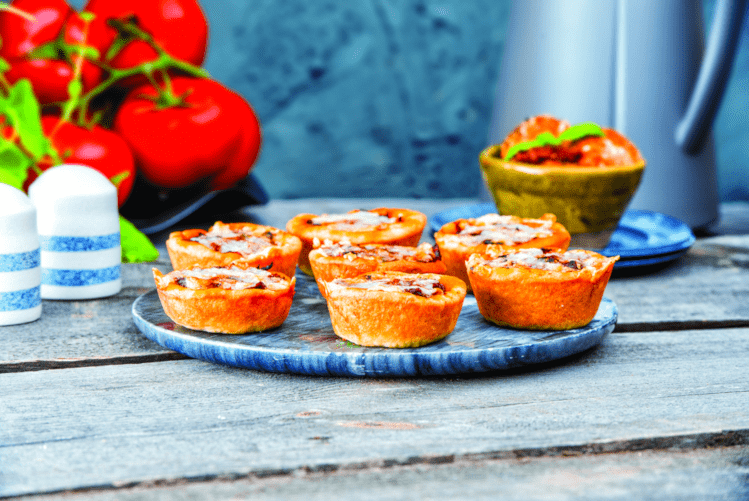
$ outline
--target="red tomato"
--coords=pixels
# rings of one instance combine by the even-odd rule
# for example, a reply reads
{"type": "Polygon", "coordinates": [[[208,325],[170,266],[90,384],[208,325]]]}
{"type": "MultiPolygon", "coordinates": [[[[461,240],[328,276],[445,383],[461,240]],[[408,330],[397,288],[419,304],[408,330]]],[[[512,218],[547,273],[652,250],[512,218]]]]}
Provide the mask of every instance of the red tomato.
{"type": "Polygon", "coordinates": [[[35,48],[54,39],[62,29],[64,23],[72,9],[64,0],[14,0],[10,5],[33,16],[34,20],[29,19],[8,11],[0,11],[0,33],[2,37],[2,45],[0,49],[0,56],[9,59],[22,58],[28,55],[35,48]]]}
{"type": "MultiPolygon", "coordinates": [[[[81,164],[94,168],[103,174],[117,186],[118,196],[118,205],[122,206],[128,197],[132,189],[136,174],[133,156],[126,142],[115,133],[100,126],[95,126],[89,130],[66,122],[58,127],[59,118],[52,116],[43,116],[42,121],[43,131],[50,139],[64,163],[81,164]]],[[[36,173],[30,170],[28,179],[24,185],[25,191],[37,177],[36,173]]],[[[51,162],[47,161],[38,165],[42,171],[55,165],[51,162]]]]}
{"type": "Polygon", "coordinates": [[[122,103],[115,117],[114,129],[131,147],[138,171],[147,181],[156,186],[171,189],[182,188],[204,181],[210,189],[228,189],[248,174],[258,155],[261,143],[260,123],[250,105],[240,96],[214,80],[183,77],[176,77],[171,80],[174,95],[183,96],[183,105],[159,109],[157,90],[150,85],[145,85],[131,91],[122,103]]]}
{"type": "MultiPolygon", "coordinates": [[[[66,101],[69,97],[68,86],[74,75],[74,57],[68,60],[61,49],[60,43],[77,44],[85,44],[101,50],[103,38],[103,31],[97,30],[93,22],[89,31],[83,31],[84,23],[78,14],[63,0],[14,0],[13,6],[33,16],[34,20],[27,19],[17,14],[0,10],[0,37],[2,41],[0,48],[0,56],[5,58],[11,66],[5,76],[11,84],[22,78],[28,78],[41,105],[66,101]],[[45,45],[44,55],[36,55],[33,51],[37,51],[45,45]],[[57,39],[62,33],[62,40],[57,39]]],[[[81,75],[84,91],[89,90],[99,83],[102,77],[102,70],[92,63],[83,61],[81,75]]]]}
{"type": "MultiPolygon", "coordinates": [[[[125,20],[130,17],[134,18],[139,28],[150,34],[158,45],[175,58],[200,66],[205,58],[208,34],[208,22],[197,0],[90,0],[84,9],[96,15],[94,22],[106,24],[107,19],[116,19],[125,20]]],[[[135,40],[128,43],[109,63],[112,67],[120,69],[130,68],[155,59],[157,54],[145,41],[135,40]]],[[[110,26],[105,26],[106,35],[105,46],[110,46],[117,36],[117,31],[110,26]]]]}

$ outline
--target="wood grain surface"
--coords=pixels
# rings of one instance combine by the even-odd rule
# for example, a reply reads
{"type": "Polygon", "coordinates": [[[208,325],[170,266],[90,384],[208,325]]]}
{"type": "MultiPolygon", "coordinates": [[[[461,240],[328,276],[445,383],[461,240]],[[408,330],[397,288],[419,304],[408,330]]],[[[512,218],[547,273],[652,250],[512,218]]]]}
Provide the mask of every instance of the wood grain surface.
{"type": "MultiPolygon", "coordinates": [[[[42,319],[29,324],[0,328],[0,497],[67,499],[184,499],[189,498],[322,499],[334,491],[352,499],[491,499],[499,487],[507,499],[745,499],[749,490],[749,307],[749,227],[744,234],[702,237],[682,258],[666,266],[617,274],[605,292],[619,307],[618,327],[598,347],[568,359],[527,369],[468,376],[395,379],[325,378],[266,373],[226,367],[186,358],[147,340],[134,326],[130,312],[133,299],[152,288],[151,263],[123,265],[123,292],[111,298],[85,301],[44,301],[42,319]]],[[[312,202],[282,201],[235,216],[277,226],[312,202]]],[[[318,212],[336,213],[354,204],[351,200],[320,203],[318,212]]],[[[423,200],[417,209],[431,214],[445,206],[423,200]]],[[[164,271],[171,269],[165,253],[155,265],[164,271]]],[[[374,201],[368,207],[395,205],[398,201],[374,201]]]]}
{"type": "Polygon", "coordinates": [[[289,376],[235,369],[192,360],[3,374],[0,389],[0,414],[5,424],[0,431],[0,458],[4,467],[0,496],[159,479],[306,468],[406,461],[413,457],[458,456],[529,450],[540,451],[597,444],[604,450],[629,450],[630,444],[652,439],[650,447],[687,447],[694,441],[724,436],[726,429],[735,432],[735,445],[749,444],[749,366],[749,329],[712,330],[615,334],[606,338],[600,347],[573,359],[534,370],[469,377],[361,381],[356,379],[289,376]]]}

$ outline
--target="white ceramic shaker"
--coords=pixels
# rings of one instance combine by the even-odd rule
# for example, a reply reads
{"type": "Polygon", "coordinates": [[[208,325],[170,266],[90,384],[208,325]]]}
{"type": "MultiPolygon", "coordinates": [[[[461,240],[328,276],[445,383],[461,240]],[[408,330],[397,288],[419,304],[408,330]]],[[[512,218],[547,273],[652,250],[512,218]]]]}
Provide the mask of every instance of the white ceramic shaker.
{"type": "Polygon", "coordinates": [[[30,322],[40,318],[42,309],[40,290],[41,273],[40,264],[40,250],[37,226],[36,210],[29,198],[19,189],[0,182],[0,326],[12,325],[30,322]]]}
{"type": "Polygon", "coordinates": [[[121,253],[117,196],[116,188],[103,174],[92,168],[83,165],[65,164],[48,169],[29,186],[29,196],[36,207],[38,228],[41,247],[41,266],[42,270],[41,295],[42,299],[89,299],[114,295],[121,290],[121,277],[120,273],[121,253]]]}

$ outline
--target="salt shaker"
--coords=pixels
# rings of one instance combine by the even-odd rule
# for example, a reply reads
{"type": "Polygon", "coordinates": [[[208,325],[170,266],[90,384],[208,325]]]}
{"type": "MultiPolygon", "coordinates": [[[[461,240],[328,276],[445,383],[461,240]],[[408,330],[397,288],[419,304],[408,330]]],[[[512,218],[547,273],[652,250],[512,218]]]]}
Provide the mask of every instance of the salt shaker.
{"type": "Polygon", "coordinates": [[[29,197],[36,207],[41,251],[41,298],[46,299],[90,299],[114,295],[121,290],[121,277],[120,273],[121,253],[117,196],[116,187],[102,174],[89,166],[70,164],[63,164],[49,169],[41,174],[29,187],[29,197]]]}
{"type": "Polygon", "coordinates": [[[41,273],[40,264],[40,248],[37,227],[36,210],[29,198],[21,190],[6,184],[0,183],[0,326],[12,325],[30,322],[40,318],[42,309],[40,290],[41,273]]]}

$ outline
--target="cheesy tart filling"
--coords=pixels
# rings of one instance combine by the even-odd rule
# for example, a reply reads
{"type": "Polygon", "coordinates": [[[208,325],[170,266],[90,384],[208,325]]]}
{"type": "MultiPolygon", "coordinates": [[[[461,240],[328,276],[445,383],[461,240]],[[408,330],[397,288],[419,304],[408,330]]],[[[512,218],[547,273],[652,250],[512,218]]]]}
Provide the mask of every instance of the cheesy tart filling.
{"type": "Polygon", "coordinates": [[[284,231],[272,227],[248,223],[232,223],[226,224],[218,221],[209,230],[193,229],[171,233],[166,245],[174,269],[185,269],[197,265],[203,267],[234,265],[242,267],[267,268],[290,276],[294,276],[298,258],[302,247],[298,238],[284,231]]]}
{"type": "Polygon", "coordinates": [[[286,230],[301,239],[303,245],[299,260],[299,267],[307,274],[313,274],[309,259],[309,253],[321,242],[328,240],[332,242],[346,241],[354,245],[371,244],[386,244],[412,247],[418,245],[427,220],[426,215],[413,210],[393,208],[377,208],[370,210],[353,210],[344,214],[299,214],[287,222],[286,230]]]}
{"type": "Polygon", "coordinates": [[[316,280],[330,281],[340,277],[352,277],[377,270],[382,271],[397,271],[409,273],[444,273],[446,269],[440,258],[438,249],[434,246],[424,243],[416,247],[412,247],[381,244],[365,244],[355,245],[347,241],[337,242],[328,241],[311,251],[309,257],[311,267],[316,280]]]}

